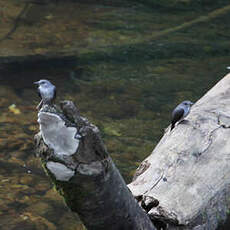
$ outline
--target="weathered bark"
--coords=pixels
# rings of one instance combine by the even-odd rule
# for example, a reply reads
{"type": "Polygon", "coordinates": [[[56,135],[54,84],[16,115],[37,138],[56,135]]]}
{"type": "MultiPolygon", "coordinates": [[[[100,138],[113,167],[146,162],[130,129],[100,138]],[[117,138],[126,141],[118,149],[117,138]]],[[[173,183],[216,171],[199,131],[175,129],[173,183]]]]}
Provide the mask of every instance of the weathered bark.
{"type": "Polygon", "coordinates": [[[168,128],[161,140],[149,157],[145,159],[138,169],[132,183],[128,185],[134,196],[138,198],[141,205],[145,209],[152,220],[160,222],[168,229],[180,229],[213,230],[217,228],[218,224],[225,221],[230,209],[230,74],[224,78],[194,105],[186,121],[179,124],[172,131],[168,128]]]}
{"type": "Polygon", "coordinates": [[[70,101],[66,101],[61,104],[61,110],[46,105],[38,112],[38,121],[40,125],[40,132],[35,136],[36,144],[36,152],[41,157],[43,165],[59,192],[64,198],[66,203],[70,209],[78,214],[88,230],[146,230],[155,229],[146,213],[141,209],[126,185],[119,172],[113,163],[106,150],[99,135],[99,131],[97,127],[89,123],[85,118],[81,117],[75,106],[70,101]]]}

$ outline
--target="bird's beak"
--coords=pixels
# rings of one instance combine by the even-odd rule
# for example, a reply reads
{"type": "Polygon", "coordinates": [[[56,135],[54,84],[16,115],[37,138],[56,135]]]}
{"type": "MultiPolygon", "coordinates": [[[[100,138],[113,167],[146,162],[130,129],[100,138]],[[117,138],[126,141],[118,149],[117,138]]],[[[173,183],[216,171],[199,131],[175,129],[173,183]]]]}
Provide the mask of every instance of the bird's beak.
{"type": "Polygon", "coordinates": [[[34,82],[34,84],[39,85],[39,81],[35,81],[37,82],[34,82]]]}
{"type": "Polygon", "coordinates": [[[191,105],[195,104],[191,102],[190,105],[191,105]]]}

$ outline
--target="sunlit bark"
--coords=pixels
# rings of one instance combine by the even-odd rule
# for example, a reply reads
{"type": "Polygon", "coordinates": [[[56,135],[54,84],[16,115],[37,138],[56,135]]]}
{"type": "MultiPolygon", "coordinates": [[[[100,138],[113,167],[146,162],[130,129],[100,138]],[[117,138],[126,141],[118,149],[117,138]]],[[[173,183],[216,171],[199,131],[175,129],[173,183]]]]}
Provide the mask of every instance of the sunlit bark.
{"type": "Polygon", "coordinates": [[[226,219],[229,212],[230,204],[230,74],[224,78],[198,101],[194,105],[185,121],[177,125],[172,131],[168,128],[159,143],[151,154],[140,166],[132,183],[128,185],[134,196],[138,197],[139,201],[152,220],[160,222],[169,229],[180,229],[213,230],[217,228],[218,224],[223,224],[226,219]]]}

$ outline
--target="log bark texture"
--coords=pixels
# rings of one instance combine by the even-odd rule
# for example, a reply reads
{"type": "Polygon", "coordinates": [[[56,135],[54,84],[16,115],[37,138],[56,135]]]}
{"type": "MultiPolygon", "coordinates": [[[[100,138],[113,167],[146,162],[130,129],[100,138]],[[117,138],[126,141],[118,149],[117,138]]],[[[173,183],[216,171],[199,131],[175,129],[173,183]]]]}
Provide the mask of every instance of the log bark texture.
{"type": "Polygon", "coordinates": [[[78,214],[88,230],[155,230],[150,219],[138,204],[132,194],[129,190],[119,172],[112,161],[105,148],[100,137],[98,128],[90,123],[87,119],[81,117],[77,109],[72,102],[66,101],[61,103],[61,110],[54,106],[44,105],[38,114],[38,120],[40,127],[40,132],[35,136],[36,150],[37,155],[41,157],[44,168],[59,192],[64,198],[66,203],[70,209],[78,214]]]}
{"type": "Polygon", "coordinates": [[[137,171],[133,181],[128,186],[132,193],[137,198],[152,220],[161,224],[164,229],[171,229],[185,230],[189,229],[198,230],[216,230],[219,223],[224,223],[230,210],[230,73],[218,83],[193,106],[190,113],[184,122],[180,123],[170,132],[169,128],[166,130],[164,135],[150,156],[142,162],[137,171]]]}

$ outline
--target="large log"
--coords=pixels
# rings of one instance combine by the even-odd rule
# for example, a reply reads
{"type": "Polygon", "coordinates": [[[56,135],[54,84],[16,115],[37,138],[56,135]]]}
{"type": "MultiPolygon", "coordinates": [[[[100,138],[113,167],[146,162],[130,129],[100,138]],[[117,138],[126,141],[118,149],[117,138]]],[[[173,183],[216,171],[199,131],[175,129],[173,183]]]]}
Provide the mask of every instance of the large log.
{"type": "Polygon", "coordinates": [[[229,212],[230,208],[230,74],[225,77],[216,85],[193,106],[189,115],[186,119],[187,121],[179,124],[170,132],[169,128],[166,130],[164,135],[150,156],[142,162],[135,175],[132,183],[128,185],[131,191],[154,222],[158,221],[164,229],[177,229],[212,230],[216,229],[219,223],[224,223],[229,212]]]}
{"type": "Polygon", "coordinates": [[[40,131],[35,137],[37,154],[41,157],[44,168],[59,192],[63,196],[66,203],[70,209],[78,214],[88,230],[154,230],[151,220],[138,204],[129,190],[119,172],[113,163],[104,146],[100,137],[98,128],[88,122],[88,120],[80,116],[76,107],[70,101],[66,101],[61,104],[61,110],[55,106],[53,107],[46,105],[38,112],[38,120],[40,127],[40,131]]]}

